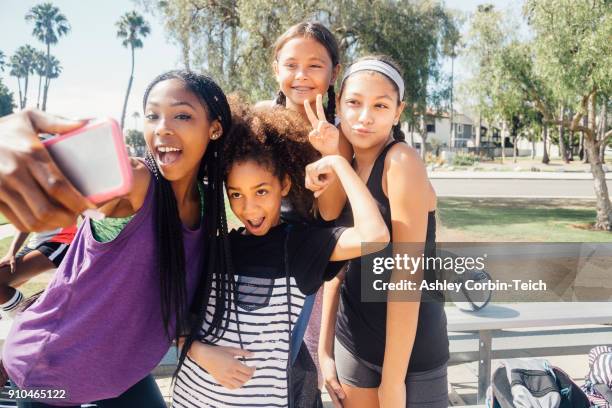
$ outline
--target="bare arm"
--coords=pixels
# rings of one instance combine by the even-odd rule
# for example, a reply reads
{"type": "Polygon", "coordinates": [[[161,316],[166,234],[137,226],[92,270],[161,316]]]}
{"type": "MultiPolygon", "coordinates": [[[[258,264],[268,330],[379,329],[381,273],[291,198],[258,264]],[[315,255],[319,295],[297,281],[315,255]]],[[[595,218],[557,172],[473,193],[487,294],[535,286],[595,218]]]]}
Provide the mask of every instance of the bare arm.
{"type": "Polygon", "coordinates": [[[381,249],[389,242],[389,232],[373,198],[367,187],[344,158],[340,156],[327,156],[307,166],[307,176],[316,179],[323,177],[328,177],[331,172],[335,173],[347,194],[348,199],[351,205],[354,222],[354,226],[347,229],[342,233],[330,258],[331,262],[355,258],[362,255],[362,243],[381,243],[380,248],[369,248],[372,252],[381,249]]]}
{"type": "Polygon", "coordinates": [[[334,358],[333,346],[337,313],[339,302],[340,289],[343,281],[343,274],[340,274],[324,284],[320,335],[318,349],[319,356],[334,358]]]}
{"type": "MultiPolygon", "coordinates": [[[[387,193],[390,202],[393,236],[393,243],[416,243],[405,250],[394,247],[394,253],[406,254],[411,257],[422,256],[426,236],[429,205],[427,198],[431,192],[425,169],[423,164],[415,151],[404,145],[399,145],[390,150],[385,164],[387,170],[384,177],[387,187],[387,193]]],[[[413,301],[402,301],[402,295],[389,292],[388,296],[385,353],[381,384],[379,391],[379,400],[382,408],[405,405],[405,386],[404,381],[416,335],[420,303],[418,298],[413,301]]],[[[415,281],[419,285],[424,272],[420,270],[412,276],[407,270],[393,270],[390,281],[395,282],[403,279],[415,281]]]]}
{"type": "MultiPolygon", "coordinates": [[[[335,220],[340,214],[346,203],[347,196],[340,182],[336,179],[320,194],[316,200],[317,207],[321,218],[327,221],[335,220]]],[[[350,163],[352,159],[353,153],[351,145],[341,132],[339,132],[338,154],[346,159],[350,163]]]]}
{"type": "Polygon", "coordinates": [[[319,362],[325,386],[335,407],[342,407],[340,400],[345,399],[345,394],[338,380],[335,362],[334,347],[335,329],[339,300],[340,290],[344,275],[341,273],[330,281],[324,284],[321,324],[318,350],[319,362]]]}
{"type": "Polygon", "coordinates": [[[17,232],[14,237],[9,248],[8,254],[12,255],[13,256],[17,253],[24,243],[29,235],[29,233],[27,232],[17,232]]]}
{"type": "Polygon", "coordinates": [[[29,234],[28,232],[17,232],[14,237],[8,250],[6,255],[0,259],[0,267],[9,266],[11,274],[15,272],[16,265],[16,261],[15,256],[27,238],[29,234]]]}

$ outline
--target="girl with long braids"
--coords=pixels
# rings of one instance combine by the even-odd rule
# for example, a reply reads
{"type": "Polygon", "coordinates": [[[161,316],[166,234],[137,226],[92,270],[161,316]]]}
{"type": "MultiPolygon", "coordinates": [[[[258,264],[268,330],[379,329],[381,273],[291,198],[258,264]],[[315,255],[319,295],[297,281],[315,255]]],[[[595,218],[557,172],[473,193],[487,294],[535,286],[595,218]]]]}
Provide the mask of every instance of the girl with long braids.
{"type": "MultiPolygon", "coordinates": [[[[144,134],[148,150],[145,161],[132,160],[134,183],[132,191],[126,196],[102,205],[100,209],[107,217],[100,222],[85,218],[68,253],[45,292],[30,308],[18,315],[4,345],[3,362],[10,379],[22,390],[57,390],[57,394],[43,402],[19,401],[19,407],[76,406],[96,400],[97,407],[166,407],[165,403],[150,373],[160,361],[173,341],[191,329],[187,318],[192,301],[207,302],[207,289],[212,283],[204,271],[218,271],[216,286],[220,299],[230,295],[229,286],[223,283],[227,245],[223,244],[227,231],[222,191],[221,154],[223,140],[231,125],[230,109],[224,94],[211,78],[186,71],[170,71],[152,80],[144,95],[144,134]]],[[[223,317],[224,302],[217,302],[217,313],[223,317]]]]}
{"type": "MultiPolygon", "coordinates": [[[[177,375],[173,392],[173,407],[321,407],[315,368],[303,343],[299,328],[306,297],[314,295],[324,281],[336,275],[342,265],[339,261],[362,256],[361,242],[379,242],[383,247],[389,240],[388,231],[371,195],[345,159],[338,155],[328,156],[312,163],[319,155],[308,142],[308,125],[295,113],[279,107],[253,110],[238,103],[231,106],[234,117],[232,129],[226,136],[223,165],[226,190],[231,209],[244,226],[228,233],[232,256],[229,275],[220,281],[216,270],[208,273],[215,276],[212,293],[201,312],[202,327],[177,375]],[[334,174],[346,191],[355,222],[347,227],[327,227],[302,220],[313,220],[313,195],[304,186],[306,167],[311,178],[331,180],[334,174]],[[226,305],[230,312],[220,330],[216,330],[215,320],[219,299],[227,299],[218,289],[220,284],[229,280],[234,285],[235,295],[226,305]],[[301,222],[281,220],[281,200],[288,199],[301,222]]],[[[326,120],[320,100],[317,111],[321,120],[326,120]]]]}
{"type": "MultiPolygon", "coordinates": [[[[336,278],[325,286],[319,357],[327,388],[335,406],[367,408],[383,407],[440,408],[448,406],[447,379],[448,341],[445,315],[440,293],[416,293],[414,297],[402,298],[391,292],[387,293],[387,302],[362,302],[362,276],[360,259],[350,260],[343,282],[336,278]]],[[[353,166],[375,199],[390,232],[392,243],[405,244],[409,249],[394,245],[393,250],[413,256],[435,256],[436,196],[417,152],[406,144],[398,123],[403,109],[404,83],[400,70],[389,57],[364,57],[349,67],[343,77],[337,103],[342,132],[351,144],[354,152],[353,166]]],[[[337,225],[352,225],[351,207],[348,203],[337,221],[337,225]]],[[[432,271],[423,270],[405,279],[432,279],[432,271]]],[[[394,281],[403,275],[394,271],[384,278],[394,281]]]]}

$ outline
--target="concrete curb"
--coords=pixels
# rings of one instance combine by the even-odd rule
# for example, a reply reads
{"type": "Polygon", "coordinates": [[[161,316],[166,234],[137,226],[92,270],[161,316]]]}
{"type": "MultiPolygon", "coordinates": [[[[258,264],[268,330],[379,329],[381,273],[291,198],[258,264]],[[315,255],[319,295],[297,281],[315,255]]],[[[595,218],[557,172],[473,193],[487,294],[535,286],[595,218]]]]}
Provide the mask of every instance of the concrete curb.
{"type": "MultiPolygon", "coordinates": [[[[428,171],[428,175],[430,179],[525,179],[548,180],[593,180],[592,173],[564,172],[499,172],[471,171],[428,171]]],[[[606,173],[606,180],[612,180],[612,173],[606,173]]]]}

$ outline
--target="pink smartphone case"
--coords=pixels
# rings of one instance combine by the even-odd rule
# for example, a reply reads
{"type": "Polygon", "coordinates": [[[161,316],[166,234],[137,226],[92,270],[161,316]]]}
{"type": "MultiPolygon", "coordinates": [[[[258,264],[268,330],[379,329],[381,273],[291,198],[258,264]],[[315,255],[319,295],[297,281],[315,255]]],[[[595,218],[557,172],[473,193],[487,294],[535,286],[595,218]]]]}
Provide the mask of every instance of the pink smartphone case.
{"type": "Polygon", "coordinates": [[[44,141],[43,144],[48,147],[61,142],[69,138],[105,125],[110,126],[111,130],[112,138],[119,165],[119,170],[121,177],[121,182],[113,186],[109,189],[105,191],[101,191],[86,197],[94,203],[101,203],[126,194],[131,190],[133,179],[130,161],[124,141],[122,132],[117,122],[111,118],[107,118],[92,121],[80,128],[44,141]]]}

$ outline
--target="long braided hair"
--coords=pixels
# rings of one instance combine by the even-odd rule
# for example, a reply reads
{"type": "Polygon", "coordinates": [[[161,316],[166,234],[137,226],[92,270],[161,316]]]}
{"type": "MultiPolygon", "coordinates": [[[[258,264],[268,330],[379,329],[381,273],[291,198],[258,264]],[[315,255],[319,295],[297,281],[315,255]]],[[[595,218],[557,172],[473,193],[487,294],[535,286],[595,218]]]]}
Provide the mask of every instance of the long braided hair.
{"type": "MultiPolygon", "coordinates": [[[[162,176],[151,152],[147,152],[145,163],[155,176],[154,181],[157,185],[155,197],[157,205],[156,214],[156,234],[163,320],[168,335],[177,340],[182,336],[187,336],[180,355],[176,373],[181,366],[193,341],[198,338],[199,329],[203,321],[203,307],[208,303],[213,283],[213,275],[212,271],[216,271],[216,287],[218,291],[216,312],[211,325],[212,330],[218,330],[225,320],[224,315],[229,312],[229,306],[233,290],[229,282],[234,282],[228,265],[230,257],[227,233],[227,223],[224,202],[223,190],[222,155],[225,136],[215,140],[211,140],[201,161],[197,178],[204,183],[204,198],[205,208],[202,228],[205,228],[205,243],[203,249],[206,261],[202,262],[200,278],[190,310],[187,298],[185,260],[181,221],[179,217],[176,200],[170,182],[162,176]],[[175,333],[170,333],[173,314],[176,321],[175,333]],[[198,315],[197,319],[188,319],[189,311],[194,315],[198,315]]],[[[155,85],[166,80],[177,79],[183,82],[186,88],[199,98],[208,115],[209,120],[219,120],[225,135],[230,132],[232,123],[231,112],[226,97],[222,90],[211,77],[184,70],[173,70],[160,75],[151,82],[145,92],[143,102],[145,107],[150,92],[155,85]]]]}
{"type": "MultiPolygon", "coordinates": [[[[338,44],[336,39],[329,29],[319,22],[313,21],[307,21],[292,26],[277,39],[274,45],[274,59],[277,60],[279,52],[288,41],[294,38],[308,38],[313,39],[323,45],[329,54],[332,64],[332,69],[336,67],[340,61],[340,53],[338,44]]],[[[328,101],[324,109],[326,118],[328,122],[333,123],[335,118],[336,100],[334,86],[333,84],[328,87],[327,95],[328,101]]],[[[285,106],[286,102],[286,96],[280,89],[274,102],[278,105],[285,106]]]]}

